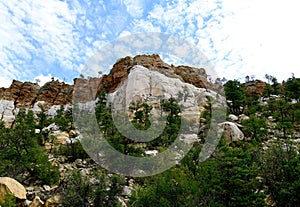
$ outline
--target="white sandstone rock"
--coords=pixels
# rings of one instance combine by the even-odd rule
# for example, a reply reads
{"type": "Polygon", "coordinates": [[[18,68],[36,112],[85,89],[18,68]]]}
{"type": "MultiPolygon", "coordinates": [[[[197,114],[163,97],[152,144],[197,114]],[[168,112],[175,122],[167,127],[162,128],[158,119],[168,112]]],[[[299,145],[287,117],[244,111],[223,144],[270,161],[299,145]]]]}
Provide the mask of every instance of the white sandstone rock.
{"type": "Polygon", "coordinates": [[[245,139],[243,138],[245,138],[243,133],[238,127],[235,123],[231,122],[225,122],[218,124],[220,132],[222,130],[223,130],[225,137],[229,142],[234,141],[240,141],[245,139]]]}

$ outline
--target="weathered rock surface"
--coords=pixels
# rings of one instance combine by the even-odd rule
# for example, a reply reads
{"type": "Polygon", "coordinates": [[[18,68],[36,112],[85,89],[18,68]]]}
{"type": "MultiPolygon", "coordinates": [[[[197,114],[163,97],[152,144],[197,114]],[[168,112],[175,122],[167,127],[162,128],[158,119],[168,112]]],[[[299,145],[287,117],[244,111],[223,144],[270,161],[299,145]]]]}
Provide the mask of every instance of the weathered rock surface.
{"type": "Polygon", "coordinates": [[[254,80],[256,81],[252,81],[245,83],[246,92],[250,95],[253,96],[255,95],[262,96],[264,88],[265,88],[267,84],[265,82],[258,80],[254,80]]]}
{"type": "Polygon", "coordinates": [[[216,98],[217,94],[210,90],[203,88],[199,88],[191,84],[184,82],[178,78],[172,78],[165,75],[156,71],[150,70],[142,66],[137,65],[133,67],[128,75],[126,82],[125,82],[117,88],[115,92],[108,94],[108,101],[115,104],[114,105],[116,108],[121,107],[125,104],[127,109],[132,102],[144,102],[151,103],[154,107],[159,105],[163,99],[168,99],[172,97],[178,100],[178,104],[182,110],[182,116],[188,120],[197,124],[199,121],[200,114],[203,109],[203,103],[207,103],[207,96],[211,97],[216,100],[220,103],[225,102],[222,97],[216,98]]]}
{"type": "Polygon", "coordinates": [[[101,91],[114,92],[122,82],[126,80],[133,66],[138,65],[145,67],[152,71],[156,71],[168,77],[173,78],[178,78],[184,82],[189,83],[197,87],[202,88],[213,88],[213,85],[207,81],[207,75],[204,69],[195,68],[186,66],[177,66],[169,65],[161,60],[160,55],[138,55],[133,58],[131,57],[126,57],[121,59],[116,63],[114,65],[112,69],[108,75],[104,75],[99,85],[98,92],[101,91]]]}
{"type": "Polygon", "coordinates": [[[52,81],[47,83],[41,87],[34,83],[28,82],[21,82],[14,79],[10,87],[6,89],[1,87],[0,94],[0,100],[6,100],[13,101],[15,108],[32,108],[37,101],[43,101],[49,105],[49,107],[53,105],[63,105],[71,103],[73,86],[62,82],[56,81],[52,81]]]}
{"type": "Polygon", "coordinates": [[[224,122],[219,124],[220,130],[224,130],[224,134],[225,138],[228,142],[229,143],[233,141],[233,142],[238,141],[244,140],[245,137],[243,133],[238,127],[235,123],[231,122],[224,122]]]}
{"type": "Polygon", "coordinates": [[[0,177],[0,200],[2,200],[3,199],[5,194],[12,194],[17,198],[23,200],[27,199],[26,198],[26,191],[25,187],[16,180],[12,178],[6,177],[0,177]]]}
{"type": "Polygon", "coordinates": [[[72,100],[72,96],[73,86],[57,81],[48,82],[44,86],[40,88],[37,84],[27,82],[23,83],[19,81],[14,80],[9,88],[1,88],[0,93],[0,121],[4,121],[7,127],[10,127],[14,120],[20,108],[24,108],[33,110],[34,114],[36,114],[42,111],[41,106],[45,109],[47,114],[53,117],[62,104],[68,107],[64,108],[67,109],[70,105],[72,100]]]}
{"type": "Polygon", "coordinates": [[[15,118],[15,112],[14,102],[10,100],[0,100],[0,121],[3,120],[8,128],[13,122],[15,118]]]}
{"type": "Polygon", "coordinates": [[[114,92],[127,78],[134,66],[139,65],[144,67],[151,71],[155,71],[164,76],[173,79],[177,79],[184,83],[187,83],[198,88],[202,88],[213,89],[218,88],[207,80],[207,75],[203,68],[197,68],[186,66],[173,66],[163,62],[159,55],[138,55],[134,57],[125,57],[116,62],[108,75],[105,75],[101,78],[90,78],[86,79],[82,78],[78,78],[74,79],[74,86],[54,80],[47,83],[41,87],[35,83],[25,82],[14,80],[9,88],[0,88],[0,120],[11,125],[19,108],[26,108],[33,109],[36,114],[40,111],[39,105],[42,104],[47,111],[53,116],[60,105],[70,105],[74,99],[84,102],[88,100],[94,100],[101,91],[114,92]]]}

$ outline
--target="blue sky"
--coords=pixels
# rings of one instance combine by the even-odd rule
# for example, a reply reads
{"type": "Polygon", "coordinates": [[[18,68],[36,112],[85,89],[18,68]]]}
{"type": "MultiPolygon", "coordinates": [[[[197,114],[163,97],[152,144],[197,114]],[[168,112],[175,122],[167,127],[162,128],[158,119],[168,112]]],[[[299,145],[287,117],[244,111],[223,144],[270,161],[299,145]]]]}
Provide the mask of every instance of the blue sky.
{"type": "Polygon", "coordinates": [[[247,75],[254,75],[258,78],[262,78],[266,74],[274,75],[280,80],[287,79],[293,73],[298,77],[300,76],[299,67],[300,29],[298,8],[299,3],[295,0],[199,0],[189,1],[179,0],[175,1],[169,0],[162,1],[154,0],[118,0],[104,1],[82,0],[2,0],[0,4],[0,74],[0,86],[8,87],[13,79],[24,81],[33,81],[37,78],[44,82],[54,77],[72,83],[74,78],[78,77],[88,60],[106,44],[119,38],[127,35],[146,32],[160,32],[180,37],[196,47],[205,55],[214,66],[215,70],[220,77],[242,79],[247,75]]]}

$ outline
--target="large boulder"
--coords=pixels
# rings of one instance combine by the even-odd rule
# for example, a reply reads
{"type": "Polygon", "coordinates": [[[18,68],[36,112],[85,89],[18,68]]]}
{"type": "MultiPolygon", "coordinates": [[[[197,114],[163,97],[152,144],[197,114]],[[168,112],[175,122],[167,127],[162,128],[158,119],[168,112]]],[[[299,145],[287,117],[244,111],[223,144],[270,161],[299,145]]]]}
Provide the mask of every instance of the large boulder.
{"type": "Polygon", "coordinates": [[[233,122],[238,121],[239,118],[235,115],[234,114],[230,114],[228,117],[230,121],[235,121],[233,122]]]}
{"type": "Polygon", "coordinates": [[[243,133],[235,123],[231,122],[224,122],[219,124],[218,123],[219,129],[219,130],[223,130],[225,138],[228,142],[232,142],[244,140],[245,137],[243,133]]]}
{"type": "Polygon", "coordinates": [[[24,200],[26,199],[26,191],[25,187],[16,180],[12,178],[8,177],[0,177],[0,200],[3,200],[5,194],[11,194],[15,196],[15,197],[19,199],[24,200]]]}

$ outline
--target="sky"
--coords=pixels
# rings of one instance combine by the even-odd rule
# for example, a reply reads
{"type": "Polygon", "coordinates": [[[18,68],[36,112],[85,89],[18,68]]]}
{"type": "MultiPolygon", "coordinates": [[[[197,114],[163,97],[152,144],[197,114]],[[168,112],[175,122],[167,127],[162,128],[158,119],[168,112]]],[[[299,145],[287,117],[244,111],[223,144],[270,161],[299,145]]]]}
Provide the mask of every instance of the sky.
{"type": "MultiPolygon", "coordinates": [[[[13,79],[24,81],[34,81],[39,78],[41,85],[53,77],[62,81],[73,83],[73,79],[80,75],[91,58],[106,45],[120,38],[136,34],[153,32],[171,35],[183,39],[200,50],[211,63],[218,76],[243,81],[247,75],[262,79],[266,73],[274,76],[281,81],[291,77],[293,72],[296,77],[300,77],[300,62],[298,57],[300,45],[300,26],[298,22],[300,18],[299,5],[298,0],[194,0],[190,1],[186,0],[112,0],[108,1],[84,0],[3,0],[0,3],[0,87],[8,87],[13,79]]],[[[165,59],[176,63],[176,57],[165,59]]],[[[141,51],[142,54],[149,51],[141,51]]],[[[123,46],[122,50],[127,51],[123,46]]]]}

